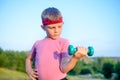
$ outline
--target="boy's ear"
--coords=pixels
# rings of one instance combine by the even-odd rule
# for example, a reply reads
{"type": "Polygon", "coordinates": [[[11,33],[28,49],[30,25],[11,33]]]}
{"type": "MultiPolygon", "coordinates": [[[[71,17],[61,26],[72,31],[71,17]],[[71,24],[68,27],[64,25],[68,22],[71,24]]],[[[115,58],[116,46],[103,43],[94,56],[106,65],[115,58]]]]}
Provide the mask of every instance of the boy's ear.
{"type": "Polygon", "coordinates": [[[45,26],[43,25],[41,25],[41,27],[44,31],[45,30],[45,26]]]}

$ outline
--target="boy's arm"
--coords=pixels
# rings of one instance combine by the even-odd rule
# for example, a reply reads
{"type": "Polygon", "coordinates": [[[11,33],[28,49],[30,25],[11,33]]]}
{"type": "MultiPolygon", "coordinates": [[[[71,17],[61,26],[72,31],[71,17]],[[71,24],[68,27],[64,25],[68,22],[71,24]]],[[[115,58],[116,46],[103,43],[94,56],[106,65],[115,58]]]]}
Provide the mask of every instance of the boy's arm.
{"type": "Polygon", "coordinates": [[[28,72],[31,68],[32,70],[32,64],[31,63],[33,59],[31,55],[28,55],[26,59],[26,72],[28,72]]]}
{"type": "Polygon", "coordinates": [[[69,57],[63,57],[61,63],[61,70],[63,73],[67,73],[68,72],[72,69],[73,69],[79,59],[87,55],[87,50],[88,52],[87,48],[81,47],[77,47],[78,51],[71,57],[67,58],[69,57]]]}
{"type": "Polygon", "coordinates": [[[37,76],[37,71],[32,69],[32,65],[31,62],[33,61],[33,57],[31,55],[28,55],[27,59],[26,57],[26,71],[28,75],[32,80],[36,80],[37,76]]]}
{"type": "Polygon", "coordinates": [[[68,72],[72,69],[73,69],[76,64],[76,63],[78,60],[72,56],[73,57],[68,57],[70,58],[66,57],[62,58],[61,66],[61,70],[63,73],[67,73],[68,72]]]}

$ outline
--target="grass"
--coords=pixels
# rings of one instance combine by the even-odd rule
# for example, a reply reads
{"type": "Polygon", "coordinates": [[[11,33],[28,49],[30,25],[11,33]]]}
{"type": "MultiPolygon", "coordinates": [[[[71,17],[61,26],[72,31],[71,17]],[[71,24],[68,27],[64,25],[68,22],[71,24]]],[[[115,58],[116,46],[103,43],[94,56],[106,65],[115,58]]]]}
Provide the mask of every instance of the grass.
{"type": "Polygon", "coordinates": [[[70,80],[109,80],[107,79],[98,78],[94,78],[87,76],[83,76],[79,75],[73,76],[67,75],[67,79],[70,80]]]}
{"type": "MultiPolygon", "coordinates": [[[[27,74],[22,72],[11,70],[4,68],[0,68],[0,80],[30,80],[27,74]]],[[[67,75],[68,80],[108,80],[106,79],[94,78],[82,76],[78,75],[80,76],[75,75],[77,76],[73,76],[67,75]]]]}
{"type": "Polygon", "coordinates": [[[27,75],[26,73],[16,71],[7,69],[5,68],[0,68],[0,80],[30,80],[27,75]]]}

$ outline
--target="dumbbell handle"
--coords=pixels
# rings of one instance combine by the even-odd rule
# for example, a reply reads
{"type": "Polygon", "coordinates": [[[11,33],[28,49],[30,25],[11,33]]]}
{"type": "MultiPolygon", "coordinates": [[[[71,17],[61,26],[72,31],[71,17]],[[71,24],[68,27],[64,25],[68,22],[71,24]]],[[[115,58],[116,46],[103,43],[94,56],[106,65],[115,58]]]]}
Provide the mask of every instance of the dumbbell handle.
{"type": "MultiPolygon", "coordinates": [[[[75,54],[75,53],[77,50],[77,48],[74,48],[73,45],[69,45],[68,49],[69,55],[71,55],[75,54]]],[[[90,56],[92,56],[94,53],[94,49],[91,45],[90,47],[89,45],[87,55],[90,56]]]]}

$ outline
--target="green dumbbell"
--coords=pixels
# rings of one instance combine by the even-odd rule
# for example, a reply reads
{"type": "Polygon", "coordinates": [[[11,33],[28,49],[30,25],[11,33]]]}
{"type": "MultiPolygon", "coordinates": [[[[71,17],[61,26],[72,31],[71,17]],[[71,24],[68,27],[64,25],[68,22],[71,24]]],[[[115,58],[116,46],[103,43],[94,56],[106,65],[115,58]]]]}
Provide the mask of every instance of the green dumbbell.
{"type": "MultiPolygon", "coordinates": [[[[73,55],[77,50],[77,48],[74,48],[73,45],[69,45],[68,49],[69,55],[73,55]]],[[[94,49],[91,45],[90,47],[89,45],[87,55],[90,56],[92,56],[94,53],[94,49]]]]}

